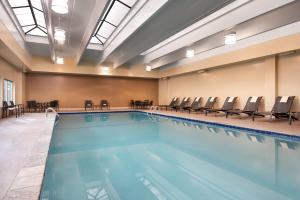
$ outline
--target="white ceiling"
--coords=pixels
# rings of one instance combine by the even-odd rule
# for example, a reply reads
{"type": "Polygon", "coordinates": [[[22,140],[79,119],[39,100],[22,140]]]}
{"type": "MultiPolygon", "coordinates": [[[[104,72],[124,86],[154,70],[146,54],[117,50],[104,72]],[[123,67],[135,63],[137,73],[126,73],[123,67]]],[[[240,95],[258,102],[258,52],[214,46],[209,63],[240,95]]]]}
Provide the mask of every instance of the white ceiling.
{"type": "Polygon", "coordinates": [[[19,6],[23,8],[12,8],[12,12],[19,21],[16,25],[21,26],[25,34],[26,46],[31,55],[58,57],[73,57],[79,65],[88,62],[94,66],[104,63],[112,63],[113,67],[131,66],[139,64],[150,64],[153,68],[162,69],[195,59],[199,56],[189,59],[185,58],[186,47],[194,47],[197,55],[224,46],[223,40],[225,34],[232,30],[236,31],[239,40],[244,40],[299,21],[300,2],[291,0],[262,1],[256,0],[168,0],[68,0],[69,12],[66,16],[54,13],[51,9],[51,0],[42,0],[40,5],[40,0],[31,0],[31,5],[25,0],[6,0],[12,7],[19,6]],[[65,45],[58,45],[53,39],[53,31],[55,27],[63,28],[66,32],[67,39],[65,45]],[[36,34],[48,37],[41,37],[27,36],[36,34]],[[31,16],[33,11],[35,19],[31,16]]]}

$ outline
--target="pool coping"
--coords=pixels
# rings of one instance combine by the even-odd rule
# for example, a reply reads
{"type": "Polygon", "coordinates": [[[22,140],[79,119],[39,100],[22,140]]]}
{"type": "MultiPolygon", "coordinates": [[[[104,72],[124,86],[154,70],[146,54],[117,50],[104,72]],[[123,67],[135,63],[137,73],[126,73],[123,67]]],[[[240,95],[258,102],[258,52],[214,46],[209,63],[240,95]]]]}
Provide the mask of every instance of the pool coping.
{"type": "Polygon", "coordinates": [[[150,111],[152,110],[106,110],[104,111],[94,111],[86,112],[88,111],[82,112],[78,111],[70,112],[59,112],[58,114],[66,115],[79,114],[84,114],[111,113],[120,113],[133,112],[137,112],[149,114],[159,116],[183,120],[191,122],[195,122],[212,125],[217,126],[225,127],[235,129],[249,132],[253,132],[261,135],[270,136],[276,137],[282,139],[295,140],[300,141],[300,135],[294,135],[287,133],[277,131],[273,131],[260,129],[250,128],[241,126],[226,124],[224,123],[207,121],[199,119],[183,117],[181,116],[177,116],[170,114],[165,114],[153,112],[150,111]]]}

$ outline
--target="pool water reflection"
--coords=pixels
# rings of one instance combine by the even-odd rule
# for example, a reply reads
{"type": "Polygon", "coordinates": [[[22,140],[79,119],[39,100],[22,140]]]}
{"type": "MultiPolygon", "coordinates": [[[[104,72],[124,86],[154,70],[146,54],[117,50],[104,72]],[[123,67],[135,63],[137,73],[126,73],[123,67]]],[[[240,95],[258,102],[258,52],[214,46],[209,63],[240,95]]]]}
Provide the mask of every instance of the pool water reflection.
{"type": "Polygon", "coordinates": [[[300,199],[300,150],[298,141],[285,140],[258,134],[254,132],[248,132],[217,126],[163,117],[149,115],[137,112],[107,113],[63,115],[60,121],[54,130],[48,157],[45,176],[40,199],[73,199],[126,199],[130,200],[141,199],[178,199],[182,200],[191,199],[300,199]]]}

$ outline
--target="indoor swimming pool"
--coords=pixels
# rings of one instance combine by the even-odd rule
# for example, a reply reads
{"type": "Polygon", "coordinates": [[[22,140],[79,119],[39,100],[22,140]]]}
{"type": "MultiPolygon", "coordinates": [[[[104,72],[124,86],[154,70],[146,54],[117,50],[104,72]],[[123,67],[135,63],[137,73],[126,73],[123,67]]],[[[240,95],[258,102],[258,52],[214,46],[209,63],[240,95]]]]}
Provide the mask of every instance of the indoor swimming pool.
{"type": "Polygon", "coordinates": [[[275,200],[300,199],[300,140],[281,137],[274,137],[270,135],[222,126],[148,114],[141,112],[118,112],[112,113],[63,114],[54,129],[47,160],[46,169],[40,199],[45,200],[80,200],[85,199],[92,200],[96,199],[101,200],[121,199],[128,200],[161,200],[174,199],[178,200],[201,199],[209,199],[213,200],[224,199],[236,200],[240,199],[247,200],[270,199],[275,200]]]}

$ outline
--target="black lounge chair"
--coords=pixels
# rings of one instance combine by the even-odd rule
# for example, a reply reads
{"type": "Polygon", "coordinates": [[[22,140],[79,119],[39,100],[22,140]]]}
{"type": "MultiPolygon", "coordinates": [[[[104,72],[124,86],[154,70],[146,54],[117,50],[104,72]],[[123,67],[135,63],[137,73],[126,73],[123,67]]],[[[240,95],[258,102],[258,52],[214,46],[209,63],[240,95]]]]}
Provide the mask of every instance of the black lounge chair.
{"type": "Polygon", "coordinates": [[[202,112],[208,109],[212,109],[213,108],[215,103],[217,99],[217,97],[209,97],[207,100],[206,104],[205,105],[205,106],[194,109],[195,112],[199,111],[202,112]]]}
{"type": "Polygon", "coordinates": [[[252,116],[252,120],[254,120],[254,116],[255,114],[258,110],[260,102],[261,102],[262,96],[257,96],[259,97],[249,97],[243,110],[238,109],[230,110],[226,111],[226,117],[227,119],[228,115],[239,115],[243,113],[244,114],[248,114],[246,115],[252,116]]]}
{"type": "Polygon", "coordinates": [[[84,105],[86,111],[89,107],[92,111],[94,109],[94,105],[92,101],[93,100],[85,100],[84,105]]]}
{"type": "Polygon", "coordinates": [[[159,105],[158,108],[162,108],[160,109],[165,108],[167,110],[169,108],[171,108],[178,104],[179,100],[179,98],[178,97],[174,97],[171,101],[169,105],[159,105]]]}
{"type": "Polygon", "coordinates": [[[172,109],[173,109],[177,112],[179,110],[183,109],[183,108],[188,106],[190,101],[190,97],[184,97],[181,103],[178,105],[173,106],[172,109]]]}
{"type": "Polygon", "coordinates": [[[188,112],[191,113],[189,112],[194,111],[196,109],[200,108],[201,104],[200,105],[201,101],[201,97],[195,97],[192,103],[188,106],[181,108],[184,110],[190,111],[188,112]]]}
{"type": "Polygon", "coordinates": [[[291,109],[295,96],[278,96],[275,101],[275,103],[271,111],[269,112],[255,112],[255,116],[259,116],[264,117],[268,115],[273,116],[277,119],[285,118],[289,119],[290,126],[293,120],[298,120],[298,118],[292,114],[291,109]]]}
{"type": "Polygon", "coordinates": [[[235,102],[236,104],[237,97],[227,97],[225,100],[223,105],[222,108],[216,109],[211,108],[205,109],[204,110],[206,115],[208,114],[206,113],[212,112],[217,113],[222,112],[226,113],[226,111],[231,110],[233,109],[235,102]]]}
{"type": "Polygon", "coordinates": [[[106,100],[101,100],[100,103],[100,107],[101,111],[103,108],[110,109],[110,105],[108,101],[106,100]]]}

